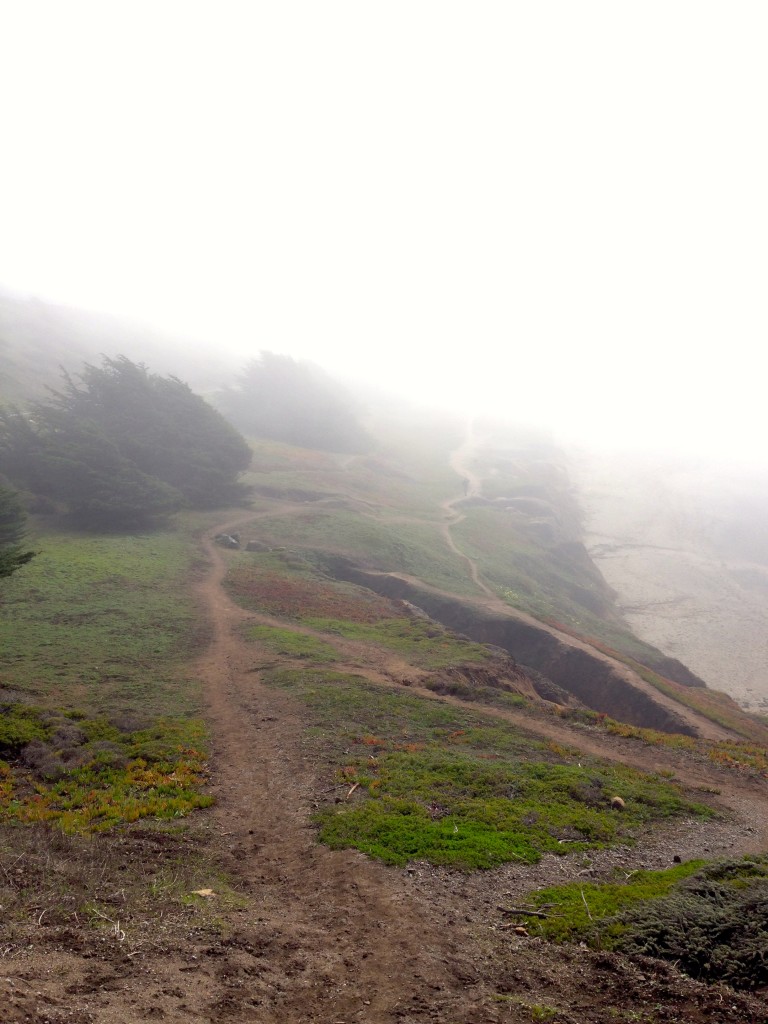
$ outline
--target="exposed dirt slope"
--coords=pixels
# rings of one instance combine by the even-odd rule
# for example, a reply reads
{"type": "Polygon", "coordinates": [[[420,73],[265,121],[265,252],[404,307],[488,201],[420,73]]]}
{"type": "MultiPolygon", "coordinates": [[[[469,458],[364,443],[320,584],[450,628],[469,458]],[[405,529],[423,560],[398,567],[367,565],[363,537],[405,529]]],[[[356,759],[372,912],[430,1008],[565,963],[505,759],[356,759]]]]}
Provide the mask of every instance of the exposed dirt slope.
{"type": "Polygon", "coordinates": [[[362,570],[340,560],[335,566],[338,576],[389,596],[405,599],[421,607],[439,622],[476,640],[501,646],[522,663],[543,673],[565,689],[579,697],[587,706],[633,724],[715,740],[733,738],[733,733],[662,693],[621,662],[577,639],[508,606],[496,597],[458,599],[403,573],[383,573],[362,570]]]}

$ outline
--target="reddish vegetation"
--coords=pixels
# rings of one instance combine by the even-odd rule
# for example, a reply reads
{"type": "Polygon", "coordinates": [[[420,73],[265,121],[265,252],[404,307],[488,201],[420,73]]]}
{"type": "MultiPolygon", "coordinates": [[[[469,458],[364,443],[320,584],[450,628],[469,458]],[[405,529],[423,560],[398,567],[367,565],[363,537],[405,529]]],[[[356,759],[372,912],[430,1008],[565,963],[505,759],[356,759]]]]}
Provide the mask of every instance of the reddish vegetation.
{"type": "Polygon", "coordinates": [[[239,566],[232,569],[227,578],[227,585],[233,595],[246,605],[279,617],[302,618],[324,617],[362,623],[371,623],[401,614],[388,599],[362,592],[356,592],[346,586],[293,576],[285,576],[274,570],[264,571],[254,566],[239,566]]]}

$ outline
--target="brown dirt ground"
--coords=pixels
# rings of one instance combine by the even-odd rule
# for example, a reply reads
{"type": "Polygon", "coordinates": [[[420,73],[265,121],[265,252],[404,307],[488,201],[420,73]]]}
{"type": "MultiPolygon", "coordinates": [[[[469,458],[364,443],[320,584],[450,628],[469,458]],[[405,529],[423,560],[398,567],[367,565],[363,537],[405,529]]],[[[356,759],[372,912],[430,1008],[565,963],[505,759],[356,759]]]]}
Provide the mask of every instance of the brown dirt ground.
{"type": "MultiPolygon", "coordinates": [[[[310,818],[330,778],[308,755],[302,709],[286,695],[263,686],[254,667],[254,648],[240,637],[242,623],[256,618],[233,604],[220,586],[226,570],[226,555],[206,539],[210,570],[198,588],[212,626],[212,640],[197,664],[206,688],[214,747],[211,790],[217,801],[182,841],[144,828],[99,841],[106,852],[102,862],[89,844],[62,840],[61,863],[50,835],[20,861],[0,861],[8,893],[23,884],[44,894],[51,872],[79,870],[80,882],[114,901],[115,911],[100,929],[61,914],[43,897],[25,925],[17,924],[0,950],[0,1024],[127,1024],[148,1020],[282,1024],[405,1024],[430,1021],[473,1024],[532,1021],[553,1007],[548,1019],[565,1024],[594,1024],[608,1020],[755,1022],[768,1020],[766,1000],[698,984],[666,965],[571,947],[559,947],[505,930],[498,904],[535,886],[584,874],[597,879],[619,864],[628,867],[669,865],[673,856],[747,852],[765,846],[768,799],[766,784],[695,764],[680,754],[570,728],[555,721],[484,708],[531,731],[651,770],[670,769],[687,785],[719,787],[717,801],[730,815],[717,825],[683,821],[654,834],[652,841],[591,856],[588,867],[567,858],[546,858],[533,869],[515,865],[471,876],[418,863],[404,870],[382,866],[353,851],[334,852],[316,844],[310,818]],[[127,906],[119,872],[149,877],[170,854],[190,862],[198,856],[230,878],[237,898],[224,898],[224,884],[213,880],[204,911],[168,904],[166,912],[127,906]]],[[[381,653],[381,663],[368,668],[369,679],[398,686],[404,664],[381,653]]],[[[414,689],[432,699],[451,700],[421,689],[413,678],[414,689]]],[[[351,647],[350,664],[360,670],[351,647]]]]}

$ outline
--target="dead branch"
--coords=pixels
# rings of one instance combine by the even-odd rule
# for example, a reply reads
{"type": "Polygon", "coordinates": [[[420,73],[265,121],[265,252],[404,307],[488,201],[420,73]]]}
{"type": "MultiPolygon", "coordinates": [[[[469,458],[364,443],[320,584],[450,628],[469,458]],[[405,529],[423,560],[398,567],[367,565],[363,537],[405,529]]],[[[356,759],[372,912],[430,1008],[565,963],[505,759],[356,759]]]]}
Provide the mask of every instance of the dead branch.
{"type": "Polygon", "coordinates": [[[587,912],[589,920],[592,921],[593,919],[590,910],[583,892],[583,890],[580,890],[581,897],[587,912]]]}
{"type": "Polygon", "coordinates": [[[539,918],[546,918],[559,915],[552,915],[544,911],[521,908],[507,908],[502,906],[498,906],[497,909],[504,914],[522,916],[533,916],[539,918]]]}
{"type": "Polygon", "coordinates": [[[351,796],[360,785],[357,781],[349,790],[346,795],[345,800],[349,800],[351,796]]]}

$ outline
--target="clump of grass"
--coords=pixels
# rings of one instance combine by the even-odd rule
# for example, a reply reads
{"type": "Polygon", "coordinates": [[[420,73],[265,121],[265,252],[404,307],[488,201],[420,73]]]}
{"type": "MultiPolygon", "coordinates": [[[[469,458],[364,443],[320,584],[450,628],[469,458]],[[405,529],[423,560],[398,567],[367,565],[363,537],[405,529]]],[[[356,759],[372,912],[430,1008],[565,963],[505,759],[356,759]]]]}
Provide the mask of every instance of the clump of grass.
{"type": "Polygon", "coordinates": [[[555,941],[585,941],[594,947],[671,960],[691,976],[706,981],[723,981],[737,988],[756,989],[768,985],[768,965],[764,954],[768,943],[768,857],[764,855],[739,861],[712,862],[692,861],[669,870],[635,872],[623,883],[600,885],[582,883],[536,891],[531,900],[537,906],[549,905],[549,916],[538,920],[539,933],[555,941]]]}
{"type": "Polygon", "coordinates": [[[254,625],[247,628],[247,638],[256,642],[270,652],[283,657],[302,659],[318,663],[331,663],[340,659],[337,650],[330,644],[316,637],[291,630],[261,625],[254,625]]]}
{"type": "Polygon", "coordinates": [[[0,822],[52,823],[69,833],[102,830],[146,817],[169,818],[184,816],[195,808],[207,806],[213,801],[198,791],[206,776],[204,723],[196,720],[160,720],[143,729],[125,732],[105,719],[90,719],[72,712],[53,713],[26,706],[0,706],[0,822]]]}
{"type": "Polygon", "coordinates": [[[538,741],[507,723],[404,693],[380,690],[354,677],[334,673],[282,671],[267,676],[272,684],[288,688],[310,707],[323,749],[334,763],[337,785],[355,789],[364,799],[328,807],[318,815],[321,840],[336,848],[354,847],[393,865],[419,858],[468,870],[492,867],[509,861],[536,862],[545,851],[560,854],[628,841],[634,828],[673,814],[711,814],[707,808],[686,801],[678,787],[622,766],[608,765],[538,741]],[[611,810],[611,797],[618,792],[625,799],[624,813],[611,810]]]}
{"type": "Polygon", "coordinates": [[[41,719],[41,714],[38,708],[18,704],[0,705],[0,756],[17,755],[23,747],[35,740],[44,740],[47,735],[47,731],[41,719]]]}
{"type": "Polygon", "coordinates": [[[642,954],[675,961],[682,970],[694,977],[706,981],[723,981],[737,988],[758,989],[768,984],[768,965],[765,954],[768,943],[768,858],[764,857],[708,865],[670,892],[666,899],[636,906],[618,917],[606,929],[607,940],[617,949],[632,955],[642,954]]]}
{"type": "Polygon", "coordinates": [[[531,702],[525,697],[498,686],[479,684],[470,678],[465,680],[439,675],[423,682],[424,687],[436,693],[451,696],[470,703],[517,709],[529,709],[531,702]]]}
{"type": "Polygon", "coordinates": [[[765,778],[768,778],[768,751],[764,745],[747,742],[731,741],[719,741],[711,744],[706,744],[707,754],[710,760],[717,764],[741,771],[756,771],[765,778]]]}

